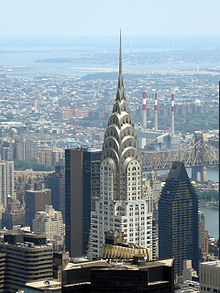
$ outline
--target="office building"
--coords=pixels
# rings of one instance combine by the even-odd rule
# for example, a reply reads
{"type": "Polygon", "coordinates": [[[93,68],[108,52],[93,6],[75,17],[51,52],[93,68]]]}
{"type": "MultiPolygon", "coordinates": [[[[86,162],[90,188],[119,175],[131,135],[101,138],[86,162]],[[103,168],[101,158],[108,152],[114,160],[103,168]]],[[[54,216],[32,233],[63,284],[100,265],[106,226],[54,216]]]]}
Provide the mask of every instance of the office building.
{"type": "Polygon", "coordinates": [[[5,212],[2,213],[2,228],[4,228],[4,227],[10,230],[14,228],[12,227],[18,225],[24,226],[25,224],[25,205],[20,203],[16,198],[13,198],[8,196],[7,201],[7,206],[5,212]]]}
{"type": "Polygon", "coordinates": [[[158,246],[159,242],[158,235],[158,223],[153,218],[152,225],[152,256],[153,260],[157,260],[159,255],[158,246]]]}
{"type": "Polygon", "coordinates": [[[64,242],[65,228],[63,222],[62,215],[60,211],[55,211],[51,205],[46,205],[44,211],[38,211],[36,212],[35,217],[33,221],[32,228],[33,232],[36,232],[41,234],[45,234],[45,235],[51,242],[53,246],[54,250],[62,250],[64,247],[64,242]]]}
{"type": "Polygon", "coordinates": [[[39,151],[37,160],[39,164],[47,165],[52,166],[56,166],[54,165],[58,164],[63,161],[64,154],[64,150],[63,149],[55,148],[47,148],[47,149],[39,151]]]}
{"type": "Polygon", "coordinates": [[[0,242],[0,266],[2,263],[5,267],[3,269],[4,273],[3,278],[0,272],[0,292],[14,293],[19,289],[23,288],[24,284],[36,280],[40,280],[51,279],[53,271],[52,272],[53,257],[52,248],[51,244],[47,242],[45,237],[32,233],[16,230],[18,231],[9,231],[4,234],[4,238],[2,242],[0,242]]]}
{"type": "Polygon", "coordinates": [[[0,292],[4,292],[5,284],[4,279],[5,281],[6,271],[6,253],[4,253],[0,252],[0,292]]]}
{"type": "Polygon", "coordinates": [[[0,180],[0,204],[2,204],[5,208],[7,205],[7,197],[9,194],[12,198],[14,195],[14,162],[12,161],[0,161],[0,175],[1,173],[0,180]]]}
{"type": "Polygon", "coordinates": [[[62,271],[69,262],[70,261],[69,252],[61,251],[55,251],[53,254],[53,278],[59,280],[57,281],[61,281],[62,279],[62,271]]]}
{"type": "Polygon", "coordinates": [[[1,160],[8,161],[12,161],[14,157],[14,141],[11,142],[4,138],[2,140],[1,138],[0,147],[0,156],[1,160]]]}
{"type": "Polygon", "coordinates": [[[65,170],[64,166],[58,165],[59,166],[55,166],[55,172],[51,174],[50,173],[46,179],[46,187],[50,189],[51,189],[52,204],[54,209],[58,211],[61,211],[63,218],[64,221],[65,217],[65,170]]]}
{"type": "Polygon", "coordinates": [[[44,210],[46,205],[51,205],[51,190],[49,189],[42,189],[38,190],[27,190],[25,193],[25,200],[26,210],[25,221],[26,225],[31,227],[32,230],[32,222],[37,211],[42,211],[44,210]]]}
{"type": "Polygon", "coordinates": [[[145,261],[143,255],[135,255],[132,260],[122,262],[105,260],[87,261],[81,261],[74,263],[69,263],[64,269],[62,273],[62,292],[68,293],[71,292],[89,292],[93,293],[104,292],[112,293],[119,292],[147,292],[151,293],[155,292],[166,293],[174,293],[173,263],[173,259],[169,259],[158,261],[153,261],[151,262],[145,261]]]}
{"type": "Polygon", "coordinates": [[[66,205],[65,214],[66,235],[65,237],[66,248],[70,253],[71,257],[78,257],[86,254],[88,249],[90,222],[90,217],[92,202],[92,198],[99,196],[100,191],[100,163],[101,151],[97,150],[90,150],[83,148],[79,149],[65,149],[65,207],[66,205]]]}
{"type": "Polygon", "coordinates": [[[199,211],[199,248],[202,254],[206,254],[207,253],[206,249],[206,245],[205,243],[206,239],[205,234],[206,236],[205,221],[205,215],[199,211]]]}
{"type": "Polygon", "coordinates": [[[32,158],[36,158],[38,153],[38,144],[31,140],[20,137],[16,137],[14,147],[14,158],[16,158],[18,160],[24,160],[22,161],[28,160],[32,158]]]}
{"type": "Polygon", "coordinates": [[[184,260],[192,260],[192,266],[194,270],[198,271],[199,248],[198,229],[198,201],[196,193],[191,183],[183,163],[181,162],[173,162],[172,166],[165,184],[162,190],[158,206],[159,242],[159,259],[174,257],[174,271],[175,275],[182,275],[183,265],[184,260]]]}
{"type": "Polygon", "coordinates": [[[191,280],[190,281],[198,280],[198,276],[196,272],[192,267],[192,260],[184,260],[183,265],[183,269],[182,273],[183,281],[191,280]]]}
{"type": "Polygon", "coordinates": [[[200,273],[199,271],[200,279],[200,291],[201,293],[212,292],[220,292],[220,262],[219,260],[217,261],[213,261],[200,263],[200,273]]]}
{"type": "Polygon", "coordinates": [[[145,248],[152,249],[152,207],[151,200],[144,197],[142,190],[142,169],[141,154],[138,145],[137,135],[134,126],[134,121],[130,115],[123,84],[121,50],[121,40],[120,43],[120,53],[118,87],[115,102],[113,106],[113,111],[108,121],[108,125],[105,133],[101,159],[100,174],[100,196],[95,203],[95,211],[91,212],[90,254],[92,258],[101,257],[103,247],[105,239],[105,231],[116,230],[124,233],[125,242],[135,244],[145,248]]]}

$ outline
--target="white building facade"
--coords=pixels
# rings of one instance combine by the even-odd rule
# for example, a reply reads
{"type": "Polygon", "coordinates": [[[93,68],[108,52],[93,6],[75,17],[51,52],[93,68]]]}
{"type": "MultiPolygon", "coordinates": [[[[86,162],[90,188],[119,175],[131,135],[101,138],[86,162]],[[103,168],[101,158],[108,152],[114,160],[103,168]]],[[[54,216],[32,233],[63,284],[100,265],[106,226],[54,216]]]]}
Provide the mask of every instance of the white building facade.
{"type": "Polygon", "coordinates": [[[105,232],[112,230],[117,230],[124,233],[124,240],[128,243],[133,243],[141,247],[152,249],[152,203],[150,199],[144,198],[142,190],[142,177],[141,154],[138,146],[138,142],[133,120],[130,115],[124,90],[122,71],[121,54],[121,40],[120,43],[120,51],[119,74],[117,94],[112,113],[109,118],[103,145],[100,172],[100,197],[96,199],[95,207],[95,211],[91,212],[90,250],[90,256],[93,258],[100,257],[102,253],[102,248],[105,241],[105,232]]]}
{"type": "Polygon", "coordinates": [[[54,248],[58,249],[62,249],[64,244],[65,228],[64,223],[63,225],[63,220],[61,211],[55,211],[51,205],[46,205],[45,207],[45,211],[38,211],[35,215],[35,217],[33,221],[33,232],[42,233],[40,234],[45,234],[48,239],[52,242],[54,248]]]}
{"type": "Polygon", "coordinates": [[[12,197],[14,197],[14,161],[0,161],[0,204],[4,207],[8,206],[7,205],[7,196],[9,195],[12,197]]]}
{"type": "Polygon", "coordinates": [[[220,262],[219,260],[217,261],[212,261],[200,263],[200,268],[199,272],[200,276],[200,292],[203,293],[210,292],[214,292],[219,293],[220,291],[220,262]]]}

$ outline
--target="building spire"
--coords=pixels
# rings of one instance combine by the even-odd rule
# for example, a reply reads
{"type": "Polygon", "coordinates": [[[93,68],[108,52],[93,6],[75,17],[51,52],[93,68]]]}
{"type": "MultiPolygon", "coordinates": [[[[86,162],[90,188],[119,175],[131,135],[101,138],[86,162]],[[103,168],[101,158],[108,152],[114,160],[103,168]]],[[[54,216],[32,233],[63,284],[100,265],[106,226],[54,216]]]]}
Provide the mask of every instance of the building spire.
{"type": "Polygon", "coordinates": [[[119,77],[122,73],[122,52],[121,37],[121,28],[120,30],[120,44],[119,59],[119,77]]]}
{"type": "Polygon", "coordinates": [[[122,70],[122,50],[121,33],[121,29],[120,32],[120,42],[119,59],[119,69],[118,86],[117,95],[116,100],[124,100],[122,99],[126,100],[126,99],[124,91],[123,79],[122,70]]]}

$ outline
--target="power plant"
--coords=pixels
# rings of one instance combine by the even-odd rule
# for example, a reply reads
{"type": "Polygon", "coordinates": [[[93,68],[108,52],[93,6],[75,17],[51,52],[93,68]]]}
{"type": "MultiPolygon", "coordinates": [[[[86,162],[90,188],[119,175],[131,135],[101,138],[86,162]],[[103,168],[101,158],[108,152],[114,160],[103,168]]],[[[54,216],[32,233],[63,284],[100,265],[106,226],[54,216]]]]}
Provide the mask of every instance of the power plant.
{"type": "Polygon", "coordinates": [[[142,124],[144,129],[148,128],[147,127],[147,120],[146,105],[146,92],[143,92],[143,97],[142,112],[142,124]]]}
{"type": "Polygon", "coordinates": [[[174,135],[175,128],[174,127],[174,94],[172,94],[171,97],[171,134],[174,135]]]}
{"type": "Polygon", "coordinates": [[[157,101],[157,93],[155,93],[155,99],[154,114],[154,131],[157,132],[158,130],[158,116],[157,101]]]}
{"type": "Polygon", "coordinates": [[[147,119],[148,115],[147,110],[146,96],[146,92],[144,90],[142,100],[142,127],[138,131],[138,135],[140,139],[140,145],[142,149],[146,148],[150,150],[175,149],[179,147],[180,140],[179,133],[175,133],[175,129],[174,106],[174,94],[171,94],[171,125],[169,130],[159,130],[158,123],[158,96],[156,92],[154,95],[154,124],[153,129],[148,129],[148,124],[147,119]]]}

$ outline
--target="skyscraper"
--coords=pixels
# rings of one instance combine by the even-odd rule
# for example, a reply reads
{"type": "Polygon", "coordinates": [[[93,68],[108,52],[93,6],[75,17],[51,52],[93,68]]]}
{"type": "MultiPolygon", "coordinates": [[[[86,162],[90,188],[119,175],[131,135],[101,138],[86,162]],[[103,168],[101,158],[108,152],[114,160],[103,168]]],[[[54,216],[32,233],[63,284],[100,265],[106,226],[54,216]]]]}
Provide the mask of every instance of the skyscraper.
{"type": "Polygon", "coordinates": [[[88,249],[90,222],[90,217],[92,201],[92,198],[99,196],[100,180],[100,163],[101,151],[97,150],[89,150],[85,148],[79,149],[66,149],[65,152],[65,214],[66,234],[65,238],[66,248],[72,257],[78,257],[86,254],[88,249]]]}
{"type": "Polygon", "coordinates": [[[183,261],[187,259],[192,260],[193,268],[198,271],[199,238],[198,235],[198,201],[196,193],[189,179],[188,175],[182,162],[173,162],[172,167],[170,171],[164,187],[162,190],[161,196],[158,207],[159,213],[159,217],[158,221],[159,225],[159,256],[161,259],[170,257],[174,257],[174,271],[175,275],[181,275],[183,268],[183,261]]]}
{"type": "Polygon", "coordinates": [[[14,227],[12,226],[19,225],[24,226],[25,224],[25,205],[20,203],[18,199],[14,198],[8,196],[7,201],[7,206],[4,213],[2,215],[2,228],[6,227],[7,229],[11,229],[14,227]]]}
{"type": "Polygon", "coordinates": [[[46,205],[44,211],[37,211],[35,215],[35,217],[33,221],[33,232],[44,234],[51,242],[53,246],[54,250],[61,250],[63,249],[64,241],[64,236],[65,234],[63,221],[62,217],[62,213],[59,211],[55,211],[52,206],[53,205],[46,205]]]}
{"type": "Polygon", "coordinates": [[[129,113],[129,109],[127,104],[123,81],[122,70],[121,36],[120,39],[119,76],[117,93],[111,116],[109,117],[108,124],[105,134],[102,152],[100,171],[100,196],[95,203],[95,210],[91,214],[91,222],[90,251],[91,257],[100,257],[105,237],[105,231],[116,230],[124,233],[124,238],[126,242],[134,243],[146,248],[152,248],[152,209],[150,201],[144,198],[142,192],[142,177],[141,154],[138,145],[137,135],[134,127],[134,123],[129,113]]]}
{"type": "Polygon", "coordinates": [[[37,211],[42,211],[44,210],[46,205],[51,205],[51,190],[49,189],[42,189],[40,190],[27,190],[25,194],[25,204],[26,208],[25,221],[26,225],[30,226],[32,229],[32,222],[37,211]]]}
{"type": "Polygon", "coordinates": [[[12,198],[14,195],[14,162],[12,161],[0,161],[0,175],[1,173],[0,180],[0,204],[2,204],[5,208],[7,204],[7,197],[9,194],[12,198]]]}
{"type": "Polygon", "coordinates": [[[65,170],[64,166],[57,165],[59,166],[55,166],[55,172],[49,175],[48,176],[46,179],[46,187],[50,189],[51,189],[52,204],[54,209],[62,212],[63,219],[65,219],[65,170]]]}

